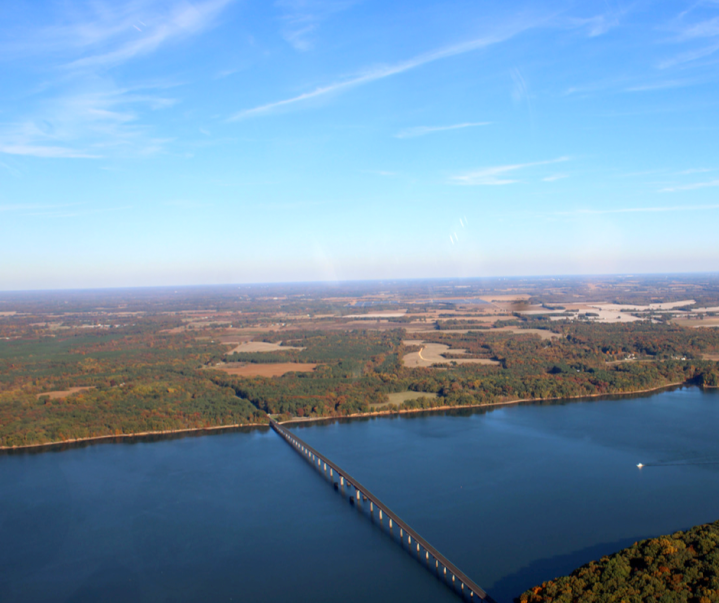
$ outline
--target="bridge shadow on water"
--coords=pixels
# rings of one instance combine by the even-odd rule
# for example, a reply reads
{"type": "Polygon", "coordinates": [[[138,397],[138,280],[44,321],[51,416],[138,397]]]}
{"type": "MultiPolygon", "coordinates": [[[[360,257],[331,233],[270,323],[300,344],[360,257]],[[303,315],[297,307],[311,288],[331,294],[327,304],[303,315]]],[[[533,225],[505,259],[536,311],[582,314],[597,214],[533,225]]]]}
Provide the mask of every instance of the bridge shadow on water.
{"type": "Polygon", "coordinates": [[[641,537],[622,539],[618,541],[598,544],[563,555],[554,556],[535,561],[511,574],[501,578],[492,584],[487,585],[488,590],[496,601],[500,603],[509,603],[528,589],[555,578],[569,574],[576,569],[594,560],[598,561],[601,557],[615,553],[632,545],[636,542],[651,537],[649,534],[641,537]]]}

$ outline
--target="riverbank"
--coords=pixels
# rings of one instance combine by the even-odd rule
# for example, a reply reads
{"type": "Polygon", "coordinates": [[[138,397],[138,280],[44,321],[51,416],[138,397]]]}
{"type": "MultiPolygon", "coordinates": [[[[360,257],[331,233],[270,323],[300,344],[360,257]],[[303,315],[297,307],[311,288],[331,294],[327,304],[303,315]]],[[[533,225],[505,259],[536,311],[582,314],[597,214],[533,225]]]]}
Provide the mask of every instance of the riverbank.
{"type": "MultiPolygon", "coordinates": [[[[445,405],[428,408],[423,408],[380,410],[339,416],[294,418],[283,421],[278,421],[281,425],[323,421],[352,418],[377,417],[472,408],[496,407],[524,403],[566,400],[575,400],[613,396],[628,396],[658,391],[678,386],[692,384],[688,381],[683,381],[663,385],[652,388],[627,392],[592,394],[577,396],[542,398],[526,398],[481,404],[459,405],[445,405]]],[[[56,446],[105,441],[113,439],[121,439],[196,433],[246,427],[270,427],[265,423],[244,423],[238,424],[171,430],[138,432],[134,433],[106,435],[55,441],[44,443],[15,446],[0,446],[0,451],[17,451],[48,448],[56,446]]]]}
{"type": "Polygon", "coordinates": [[[213,426],[198,428],[191,428],[172,430],[149,431],[124,434],[116,434],[63,440],[44,443],[15,446],[0,446],[0,451],[16,451],[34,449],[38,449],[61,445],[103,441],[104,440],[148,437],[188,433],[198,433],[208,431],[214,431],[245,427],[269,427],[269,423],[244,423],[237,424],[213,426]]]}
{"type": "Polygon", "coordinates": [[[493,407],[517,404],[527,402],[538,402],[568,400],[577,400],[613,396],[628,396],[658,391],[682,385],[691,385],[691,381],[682,381],[646,389],[627,392],[592,394],[577,396],[571,396],[544,398],[527,398],[480,404],[460,405],[446,405],[427,408],[385,410],[362,413],[355,413],[338,417],[317,417],[295,418],[284,421],[278,421],[281,425],[332,420],[336,419],[399,415],[423,412],[429,412],[470,408],[478,408],[493,407]]]}

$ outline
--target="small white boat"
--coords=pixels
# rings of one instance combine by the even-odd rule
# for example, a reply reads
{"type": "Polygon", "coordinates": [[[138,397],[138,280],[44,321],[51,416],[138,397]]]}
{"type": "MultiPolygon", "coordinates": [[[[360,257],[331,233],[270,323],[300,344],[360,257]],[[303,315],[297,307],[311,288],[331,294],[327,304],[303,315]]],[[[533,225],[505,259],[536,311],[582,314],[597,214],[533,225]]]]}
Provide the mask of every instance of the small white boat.
{"type": "Polygon", "coordinates": [[[645,466],[641,463],[640,463],[636,466],[640,469],[644,467],[645,466]]]}

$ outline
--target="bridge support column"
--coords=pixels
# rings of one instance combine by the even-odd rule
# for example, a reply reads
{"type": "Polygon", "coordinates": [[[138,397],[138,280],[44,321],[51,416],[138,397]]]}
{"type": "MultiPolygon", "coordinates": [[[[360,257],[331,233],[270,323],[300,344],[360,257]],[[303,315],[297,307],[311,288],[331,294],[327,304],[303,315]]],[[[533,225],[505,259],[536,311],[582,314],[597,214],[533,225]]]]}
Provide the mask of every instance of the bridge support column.
{"type": "Polygon", "coordinates": [[[330,468],[330,477],[333,477],[333,470],[334,469],[330,468]]]}
{"type": "Polygon", "coordinates": [[[359,490],[356,490],[356,500],[359,502],[361,502],[361,494],[359,490]]]}
{"type": "MultiPolygon", "coordinates": [[[[383,514],[381,509],[379,509],[379,519],[381,522],[383,518],[383,514]]],[[[391,518],[390,520],[390,528],[391,526],[391,518]]]]}
{"type": "Polygon", "coordinates": [[[370,501],[370,512],[373,513],[373,503],[374,502],[370,501]]]}
{"type": "Polygon", "coordinates": [[[344,477],[342,476],[340,476],[340,485],[344,487],[344,477]]]}
{"type": "MultiPolygon", "coordinates": [[[[389,520],[389,528],[392,529],[393,527],[393,523],[391,517],[389,520]]],[[[381,515],[381,510],[380,513],[381,515]]]]}

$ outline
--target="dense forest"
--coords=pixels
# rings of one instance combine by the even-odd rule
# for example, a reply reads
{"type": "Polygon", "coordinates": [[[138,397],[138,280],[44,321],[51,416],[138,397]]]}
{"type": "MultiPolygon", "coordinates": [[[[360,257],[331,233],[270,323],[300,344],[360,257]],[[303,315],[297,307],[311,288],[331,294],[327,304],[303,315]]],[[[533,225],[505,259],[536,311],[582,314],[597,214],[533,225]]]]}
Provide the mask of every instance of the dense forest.
{"type": "Polygon", "coordinates": [[[0,342],[0,446],[15,446],[98,436],[261,422],[267,422],[266,416],[246,400],[236,397],[234,390],[214,383],[203,374],[201,367],[222,355],[227,347],[186,334],[173,335],[163,331],[169,326],[164,319],[143,321],[111,332],[71,328],[54,336],[32,336],[0,342]],[[70,395],[58,397],[42,395],[78,387],[89,388],[70,395]]]}
{"type": "Polygon", "coordinates": [[[719,603],[719,522],[694,527],[688,531],[641,541],[626,549],[580,567],[570,575],[546,582],[527,591],[515,600],[519,603],[644,603],[654,601],[665,603],[719,603]]]}

